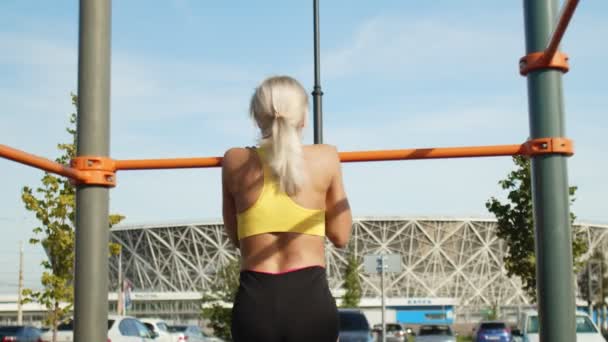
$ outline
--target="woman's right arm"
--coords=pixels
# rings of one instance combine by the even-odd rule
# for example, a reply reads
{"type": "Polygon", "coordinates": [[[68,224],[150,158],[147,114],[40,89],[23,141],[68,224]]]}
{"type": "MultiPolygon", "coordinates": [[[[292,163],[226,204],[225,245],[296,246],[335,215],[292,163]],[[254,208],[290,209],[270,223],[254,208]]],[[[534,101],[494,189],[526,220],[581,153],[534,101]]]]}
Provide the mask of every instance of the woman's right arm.
{"type": "Polygon", "coordinates": [[[340,159],[336,149],[332,146],[332,155],[330,160],[331,170],[333,170],[333,175],[326,196],[326,234],[330,241],[338,248],[344,248],[347,244],[350,238],[352,229],[352,216],[351,211],[344,187],[343,183],[340,159]]]}

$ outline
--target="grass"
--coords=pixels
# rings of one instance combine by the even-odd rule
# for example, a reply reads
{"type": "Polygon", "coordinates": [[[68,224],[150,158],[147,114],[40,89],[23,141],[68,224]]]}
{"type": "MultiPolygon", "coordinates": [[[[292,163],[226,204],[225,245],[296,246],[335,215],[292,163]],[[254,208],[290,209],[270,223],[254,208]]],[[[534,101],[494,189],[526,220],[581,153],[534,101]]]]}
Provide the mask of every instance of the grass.
{"type": "Polygon", "coordinates": [[[472,338],[471,337],[459,336],[457,338],[457,342],[472,342],[472,338]]]}

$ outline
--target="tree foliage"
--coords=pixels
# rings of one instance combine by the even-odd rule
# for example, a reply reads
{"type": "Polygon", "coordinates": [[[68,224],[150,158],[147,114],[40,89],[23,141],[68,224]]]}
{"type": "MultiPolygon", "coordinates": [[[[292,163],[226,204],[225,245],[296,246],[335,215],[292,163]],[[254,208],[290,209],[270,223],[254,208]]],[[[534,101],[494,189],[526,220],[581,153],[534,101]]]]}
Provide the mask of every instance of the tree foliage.
{"type": "Polygon", "coordinates": [[[209,290],[203,294],[202,300],[203,306],[202,313],[202,317],[209,320],[209,325],[213,330],[215,335],[225,340],[231,340],[231,327],[232,321],[231,308],[224,307],[224,304],[234,302],[239,286],[240,264],[239,260],[233,260],[223,266],[218,272],[215,281],[211,282],[209,290]]]}
{"type": "Polygon", "coordinates": [[[497,299],[492,302],[492,303],[491,307],[486,311],[485,315],[485,319],[489,321],[494,321],[500,319],[500,306],[498,301],[497,299]]]}
{"type": "Polygon", "coordinates": [[[578,278],[577,281],[580,297],[588,303],[604,305],[602,304],[606,301],[603,299],[608,297],[608,265],[604,254],[600,249],[596,249],[589,259],[585,263],[585,267],[578,278]],[[594,283],[596,284],[595,288],[590,288],[589,283],[594,283]],[[591,267],[594,265],[595,270],[591,267]]]}
{"type": "MultiPolygon", "coordinates": [[[[507,245],[507,252],[503,258],[504,266],[509,276],[518,276],[522,281],[524,290],[531,299],[536,300],[536,271],[535,240],[530,165],[530,160],[522,156],[513,157],[516,168],[508,174],[506,179],[499,181],[501,188],[509,191],[506,204],[493,197],[486,202],[486,208],[496,216],[498,222],[497,227],[497,236],[505,241],[507,245]]],[[[573,230],[572,244],[574,265],[573,270],[578,266],[578,260],[588,250],[585,241],[573,230]]],[[[576,200],[574,196],[577,188],[573,186],[569,188],[570,204],[576,200]]],[[[575,220],[575,215],[570,213],[571,223],[575,220]]]]}
{"type": "Polygon", "coordinates": [[[358,307],[362,295],[362,291],[359,276],[359,268],[361,263],[354,254],[351,252],[347,258],[347,264],[345,269],[344,278],[344,286],[345,292],[342,298],[341,306],[345,308],[354,308],[358,307]]]}
{"type": "MultiPolygon", "coordinates": [[[[26,209],[34,213],[40,225],[33,229],[34,237],[30,239],[30,244],[40,244],[49,258],[41,263],[44,269],[41,279],[42,290],[38,291],[27,289],[23,290],[24,302],[36,302],[46,307],[49,312],[44,322],[53,328],[53,341],[56,340],[56,326],[67,318],[71,311],[74,298],[73,284],[74,280],[75,232],[75,189],[68,179],[45,173],[41,180],[41,185],[33,189],[27,186],[22,189],[21,197],[26,209]]],[[[67,131],[71,137],[71,141],[67,143],[61,143],[57,146],[61,154],[55,161],[62,164],[68,164],[71,159],[76,156],[76,113],[72,113],[67,131]]],[[[114,225],[121,221],[124,217],[120,215],[110,215],[110,225],[114,225]]],[[[110,244],[110,253],[114,255],[118,253],[120,246],[116,244],[110,244]]],[[[72,104],[77,107],[77,97],[72,94],[72,104]]]]}

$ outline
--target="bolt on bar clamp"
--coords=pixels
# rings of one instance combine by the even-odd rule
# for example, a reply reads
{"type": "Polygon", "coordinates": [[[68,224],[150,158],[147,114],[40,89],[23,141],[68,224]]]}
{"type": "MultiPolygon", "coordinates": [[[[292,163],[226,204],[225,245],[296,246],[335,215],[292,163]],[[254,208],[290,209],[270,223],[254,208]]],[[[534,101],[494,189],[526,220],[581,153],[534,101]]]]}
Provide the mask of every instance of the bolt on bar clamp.
{"type": "Polygon", "coordinates": [[[574,155],[573,141],[567,138],[559,137],[549,137],[545,138],[539,138],[530,140],[523,144],[522,147],[523,149],[522,154],[528,156],[533,156],[549,154],[563,154],[569,156],[574,155]]]}
{"type": "Polygon", "coordinates": [[[79,171],[80,177],[72,180],[72,183],[76,185],[96,185],[110,187],[116,187],[116,175],[115,177],[116,170],[115,161],[112,159],[107,157],[91,156],[80,156],[72,159],[70,163],[71,167],[79,171]]]}

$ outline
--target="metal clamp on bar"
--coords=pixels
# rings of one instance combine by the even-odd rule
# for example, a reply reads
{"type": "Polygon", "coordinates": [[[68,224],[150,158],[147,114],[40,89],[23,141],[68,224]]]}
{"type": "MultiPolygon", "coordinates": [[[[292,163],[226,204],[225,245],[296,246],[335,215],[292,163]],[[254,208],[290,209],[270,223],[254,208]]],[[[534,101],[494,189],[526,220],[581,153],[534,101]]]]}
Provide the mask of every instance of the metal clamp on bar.
{"type": "Polygon", "coordinates": [[[574,154],[573,141],[567,138],[559,137],[549,137],[547,138],[539,138],[530,140],[523,144],[524,150],[524,155],[531,156],[541,155],[548,154],[564,154],[570,156],[574,154]]]}
{"type": "Polygon", "coordinates": [[[116,187],[116,175],[115,177],[116,170],[115,161],[112,159],[107,157],[89,156],[79,156],[71,160],[71,167],[80,171],[81,175],[80,179],[72,180],[72,183],[76,185],[82,184],[91,185],[97,185],[111,187],[116,187]]]}
{"type": "Polygon", "coordinates": [[[545,51],[537,52],[531,53],[521,58],[519,62],[520,74],[523,76],[525,76],[530,72],[542,69],[555,69],[560,71],[564,73],[568,72],[569,68],[568,61],[569,57],[565,54],[558,51],[555,53],[551,59],[548,59],[545,51]]]}

